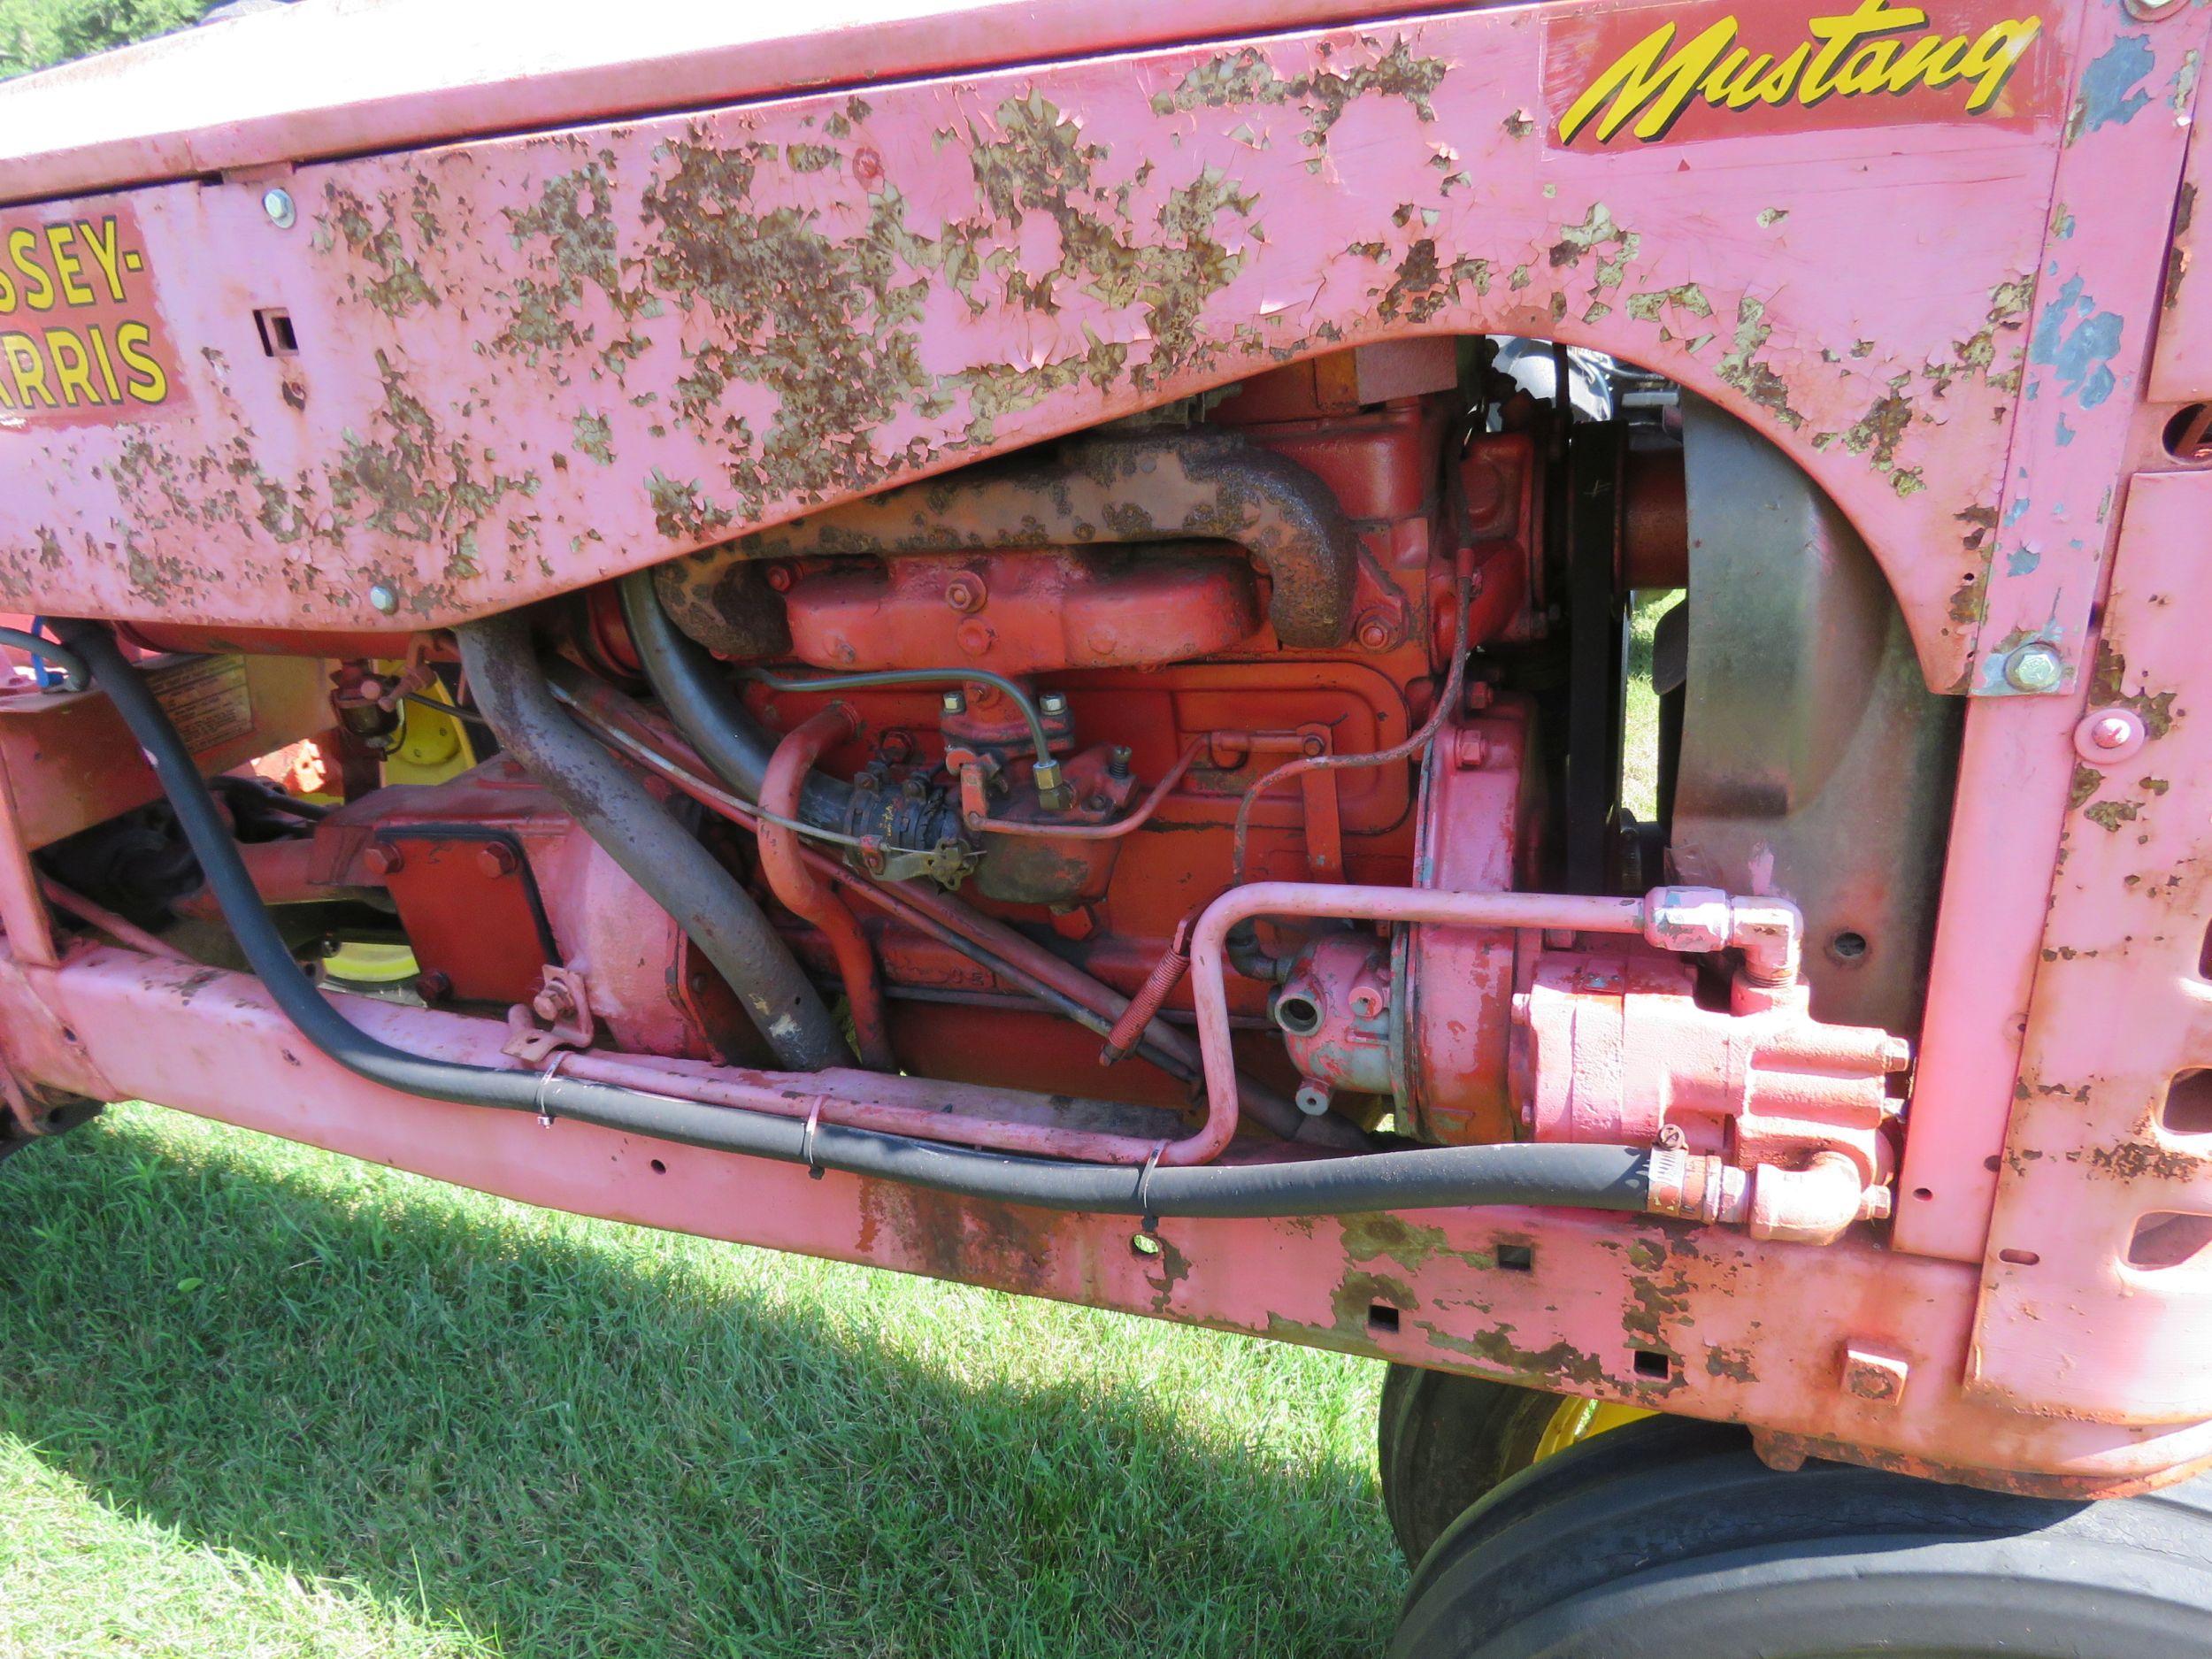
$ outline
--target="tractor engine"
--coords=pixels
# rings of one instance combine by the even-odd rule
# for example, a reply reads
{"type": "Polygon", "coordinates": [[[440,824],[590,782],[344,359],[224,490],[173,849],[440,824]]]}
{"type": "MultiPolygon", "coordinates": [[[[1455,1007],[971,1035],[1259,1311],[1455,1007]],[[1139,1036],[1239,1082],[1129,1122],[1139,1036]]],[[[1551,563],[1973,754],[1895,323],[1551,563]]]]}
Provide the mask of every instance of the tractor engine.
{"type": "MultiPolygon", "coordinates": [[[[1258,1156],[1270,1138],[1337,1148],[1542,1140],[1658,1147],[1673,1210],[1813,1240],[1886,1214],[1924,922],[1870,912],[1836,844],[1867,814],[1835,809],[1836,766],[1871,764],[1827,708],[1755,777],[1707,734],[1768,695],[1744,645],[1790,633],[1721,586],[1661,624],[1650,664],[1629,661],[1629,599],[1686,587],[1690,541],[1774,564],[1810,534],[1860,591],[1803,595],[1786,684],[1898,680],[1900,645],[1849,533],[1807,482],[1727,417],[1601,362],[1598,410],[1575,407],[1593,365],[1482,342],[1415,341],[1301,362],[1142,417],[805,515],[541,607],[500,655],[465,630],[335,649],[319,764],[337,800],[310,822],[237,816],[254,884],[339,984],[380,947],[388,995],[506,1012],[514,1063],[711,1101],[802,1098],[774,1025],[683,892],[696,859],[742,881],[840,1020],[834,1066],[865,1070],[867,1102],[811,1110],[1008,1149],[1128,1163],[1258,1156]],[[1640,810],[1624,797],[1630,680],[1657,719],[1640,810]],[[650,792],[655,828],[607,804],[611,764],[650,792]],[[1743,526],[1744,500],[1799,511],[1797,522],[1743,526]],[[1699,655],[1719,699],[1687,708],[1699,655]],[[1878,972],[1847,952],[1880,928],[1878,972]]],[[[71,886],[148,924],[211,925],[217,909],[155,821],[92,826],[47,855],[71,886]]],[[[144,650],[297,650],[299,642],[139,625],[127,636],[144,650]]]]}

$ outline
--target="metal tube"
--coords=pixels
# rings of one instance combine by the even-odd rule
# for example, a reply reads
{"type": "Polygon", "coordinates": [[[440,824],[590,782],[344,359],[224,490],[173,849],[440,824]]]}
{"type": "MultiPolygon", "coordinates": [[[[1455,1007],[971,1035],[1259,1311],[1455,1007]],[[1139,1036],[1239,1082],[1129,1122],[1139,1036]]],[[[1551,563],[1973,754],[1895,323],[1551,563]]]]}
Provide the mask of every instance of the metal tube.
{"type": "Polygon", "coordinates": [[[763,815],[755,827],[763,871],[772,889],[788,909],[819,929],[830,944],[848,999],[859,1056],[870,1069],[887,1071],[897,1069],[889,1038],[881,980],[872,950],[850,908],[808,866],[797,832],[775,819],[795,818],[803,784],[824,749],[853,735],[856,724],[850,708],[838,703],[823,709],[795,728],[778,744],[762,783],[759,803],[763,815]]]}

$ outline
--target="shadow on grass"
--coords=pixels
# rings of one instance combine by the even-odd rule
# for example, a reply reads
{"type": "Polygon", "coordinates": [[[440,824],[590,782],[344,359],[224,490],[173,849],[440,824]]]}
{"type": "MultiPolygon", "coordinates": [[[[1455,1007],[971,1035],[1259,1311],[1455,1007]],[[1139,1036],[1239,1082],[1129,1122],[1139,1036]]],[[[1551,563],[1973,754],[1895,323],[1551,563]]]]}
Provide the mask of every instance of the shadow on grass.
{"type": "Polygon", "coordinates": [[[1243,1435],[1235,1408],[1178,1410],[1179,1396],[1268,1378],[1270,1352],[1198,1336],[1136,1344],[1144,1376],[1110,1358],[1024,1367],[991,1352],[994,1319],[1008,1311],[1010,1340],[1044,1328],[1022,1309],[893,1279],[575,1223],[546,1225],[404,1180],[242,1135],[168,1134],[138,1108],[0,1165],[0,1425],[116,1509],[150,1516],[195,1543],[242,1551],[491,1638],[510,1655],[1374,1654],[1402,1581],[1347,1409],[1324,1444],[1304,1445],[1281,1416],[1303,1372],[1276,1378],[1243,1435]]]}

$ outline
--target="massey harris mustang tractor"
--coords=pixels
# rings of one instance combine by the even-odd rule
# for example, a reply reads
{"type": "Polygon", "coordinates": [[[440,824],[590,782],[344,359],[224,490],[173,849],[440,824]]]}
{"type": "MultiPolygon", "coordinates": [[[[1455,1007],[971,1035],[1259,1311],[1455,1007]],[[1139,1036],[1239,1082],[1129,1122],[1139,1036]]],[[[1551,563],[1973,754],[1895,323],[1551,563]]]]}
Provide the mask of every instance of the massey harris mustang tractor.
{"type": "Polygon", "coordinates": [[[388,4],[250,17],[17,84],[0,95],[0,582],[13,654],[0,715],[0,1085],[12,1146],[136,1096],[540,1204],[1382,1357],[1384,1495],[1415,1574],[1395,1651],[1413,1656],[2212,1654],[2212,275],[2198,269],[2212,147],[2193,127],[2212,9],[2196,0],[1555,0],[1379,16],[1371,0],[887,4],[866,25],[777,24],[765,7],[388,4]]]}

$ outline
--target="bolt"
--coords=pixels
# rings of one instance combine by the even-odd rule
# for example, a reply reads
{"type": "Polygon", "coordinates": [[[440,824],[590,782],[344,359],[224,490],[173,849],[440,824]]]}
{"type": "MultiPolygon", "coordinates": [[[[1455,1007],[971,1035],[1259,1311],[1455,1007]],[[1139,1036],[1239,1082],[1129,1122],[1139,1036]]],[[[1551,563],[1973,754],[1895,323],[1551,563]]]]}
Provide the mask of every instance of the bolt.
{"type": "Polygon", "coordinates": [[[966,712],[966,701],[963,693],[957,690],[947,690],[941,695],[941,710],[947,715],[959,715],[966,712]]]}
{"type": "Polygon", "coordinates": [[[1086,803],[1087,809],[1092,812],[1103,813],[1110,810],[1111,803],[1105,795],[1101,794],[1089,796],[1086,803]]]}
{"type": "Polygon", "coordinates": [[[416,982],[417,993],[425,1002],[437,1002],[444,1000],[451,995],[453,987],[449,975],[442,971],[430,970],[418,976],[416,982]]]}
{"type": "Polygon", "coordinates": [[[1394,634],[1387,618],[1378,613],[1371,613],[1358,623],[1357,641],[1364,649],[1379,652],[1388,649],[1393,642],[1394,634]]]}
{"type": "Polygon", "coordinates": [[[488,878],[498,879],[513,873],[518,867],[518,862],[514,848],[503,841],[488,841],[481,846],[477,854],[476,862],[480,873],[488,878]]]}
{"type": "Polygon", "coordinates": [[[2134,735],[2131,723],[2124,715],[2108,714],[2098,718],[2093,726],[2090,735],[2093,745],[2099,749],[2108,750],[2124,748],[2134,735]]]}
{"type": "Polygon", "coordinates": [[[959,575],[949,581],[944,591],[945,602],[956,611],[972,613],[982,608],[987,596],[981,582],[971,575],[959,575]]]}
{"type": "Polygon", "coordinates": [[[268,219],[278,229],[289,229],[296,221],[296,212],[294,201],[288,191],[280,188],[273,188],[265,192],[261,203],[268,219]]]}
{"type": "Polygon", "coordinates": [[[2014,689],[2032,695],[2056,690],[2064,679],[2064,661],[2055,648],[2047,642],[2037,641],[2022,645],[2007,657],[2003,670],[2004,679],[2014,689]]]}
{"type": "Polygon", "coordinates": [[[370,588],[367,597],[373,608],[380,613],[389,615],[397,611],[399,600],[396,591],[386,583],[376,583],[370,588]]]}
{"type": "Polygon", "coordinates": [[[533,999],[533,1010],[538,1017],[549,1024],[556,1025],[575,1014],[576,1005],[573,997],[567,986],[558,981],[546,983],[533,999]]]}
{"type": "Polygon", "coordinates": [[[774,592],[787,593],[795,583],[795,574],[790,565],[780,562],[769,564],[764,573],[766,583],[774,592]]]}
{"type": "Polygon", "coordinates": [[[378,841],[371,844],[364,855],[364,862],[372,872],[380,876],[388,876],[403,868],[404,859],[400,849],[388,841],[378,841]]]}
{"type": "Polygon", "coordinates": [[[1117,780],[1125,779],[1130,776],[1132,762],[1132,749],[1125,746],[1115,746],[1110,749],[1107,759],[1109,775],[1117,780]]]}
{"type": "Polygon", "coordinates": [[[1473,770],[1481,768],[1487,759],[1488,741],[1485,733],[1478,730],[1460,729],[1455,740],[1454,759],[1460,769],[1473,770]]]}
{"type": "Polygon", "coordinates": [[[1323,741],[1318,735],[1310,735],[1302,739],[1301,747],[1302,754],[1308,757],[1319,757],[1324,752],[1325,745],[1323,741]]]}
{"type": "Polygon", "coordinates": [[[1046,692],[1041,695],[1039,701],[1041,710],[1046,716],[1058,716],[1066,713],[1067,703],[1064,694],[1057,692],[1046,692]]]}

